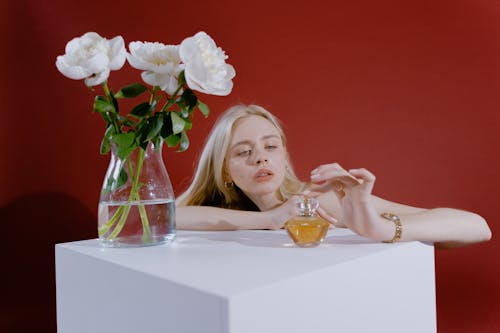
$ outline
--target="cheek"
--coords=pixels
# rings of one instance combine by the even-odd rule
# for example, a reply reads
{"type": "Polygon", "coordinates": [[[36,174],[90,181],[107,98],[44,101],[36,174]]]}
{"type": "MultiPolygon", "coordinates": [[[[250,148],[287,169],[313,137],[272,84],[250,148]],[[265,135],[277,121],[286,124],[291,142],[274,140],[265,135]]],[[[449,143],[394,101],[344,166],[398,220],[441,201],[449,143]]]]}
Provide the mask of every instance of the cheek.
{"type": "Polygon", "coordinates": [[[244,165],[245,164],[240,161],[230,160],[227,167],[228,168],[229,176],[234,179],[232,180],[237,180],[243,178],[245,178],[245,169],[244,165]]]}
{"type": "Polygon", "coordinates": [[[284,155],[281,155],[277,157],[276,162],[276,166],[280,171],[280,172],[284,174],[285,173],[286,165],[286,159],[284,155]]]}

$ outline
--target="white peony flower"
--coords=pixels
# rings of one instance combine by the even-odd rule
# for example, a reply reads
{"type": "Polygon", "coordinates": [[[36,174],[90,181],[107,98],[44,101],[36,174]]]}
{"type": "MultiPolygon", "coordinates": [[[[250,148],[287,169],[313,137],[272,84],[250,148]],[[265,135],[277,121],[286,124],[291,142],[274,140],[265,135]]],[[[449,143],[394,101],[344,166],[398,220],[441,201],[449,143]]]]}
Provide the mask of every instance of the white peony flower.
{"type": "Polygon", "coordinates": [[[69,78],[77,80],[85,78],[85,84],[88,86],[94,86],[102,83],[107,79],[111,70],[118,70],[123,66],[126,58],[126,54],[123,37],[117,36],[110,40],[105,39],[95,32],[88,32],[82,36],[73,39],[66,44],[65,54],[57,57],[56,61],[56,65],[59,71],[64,75],[69,78]]]}
{"type": "Polygon", "coordinates": [[[156,42],[130,42],[129,47],[130,53],[127,54],[127,58],[130,65],[135,68],[144,71],[141,75],[144,82],[153,86],[158,86],[164,91],[171,95],[175,92],[178,87],[178,77],[183,68],[179,55],[178,46],[174,45],[166,45],[156,42]]]}
{"type": "Polygon", "coordinates": [[[235,69],[224,61],[228,58],[220,47],[217,47],[212,38],[204,32],[199,32],[192,37],[184,39],[180,45],[179,52],[180,57],[185,65],[185,76],[187,84],[190,88],[207,94],[226,96],[231,92],[233,85],[232,79],[235,75],[235,69]]]}

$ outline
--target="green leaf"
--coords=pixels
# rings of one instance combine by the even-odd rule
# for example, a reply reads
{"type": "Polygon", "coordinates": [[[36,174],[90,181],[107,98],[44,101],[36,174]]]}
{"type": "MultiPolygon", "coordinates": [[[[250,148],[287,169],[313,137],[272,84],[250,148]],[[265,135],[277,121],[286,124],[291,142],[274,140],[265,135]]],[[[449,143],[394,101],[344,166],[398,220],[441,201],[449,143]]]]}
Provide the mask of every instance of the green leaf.
{"type": "Polygon", "coordinates": [[[139,147],[145,151],[147,150],[147,148],[149,141],[144,140],[144,141],[139,142],[138,145],[139,147]]]}
{"type": "Polygon", "coordinates": [[[135,134],[133,133],[122,133],[112,136],[113,143],[114,142],[117,146],[117,154],[120,159],[127,159],[130,154],[137,146],[135,143],[135,134]]]}
{"type": "Polygon", "coordinates": [[[167,143],[168,147],[174,147],[178,145],[180,141],[181,137],[181,134],[172,134],[165,138],[165,142],[167,143]]]}
{"type": "Polygon", "coordinates": [[[134,83],[134,84],[129,85],[122,88],[114,95],[117,98],[132,98],[137,96],[141,94],[147,90],[147,87],[143,85],[138,83],[134,83]]]}
{"type": "Polygon", "coordinates": [[[113,105],[117,114],[119,113],[119,106],[118,101],[112,93],[111,96],[111,97],[113,105]]]}
{"type": "Polygon", "coordinates": [[[114,113],[106,112],[102,113],[100,113],[101,117],[103,118],[105,122],[109,124],[110,123],[112,123],[114,118],[111,118],[110,115],[114,115],[114,113]]]}
{"type": "Polygon", "coordinates": [[[209,107],[198,99],[198,101],[197,106],[200,111],[205,117],[205,118],[208,117],[210,110],[209,112],[209,107]]]}
{"type": "Polygon", "coordinates": [[[189,118],[189,114],[190,115],[188,108],[187,110],[187,107],[185,107],[181,109],[181,117],[185,119],[189,118]]]}
{"type": "Polygon", "coordinates": [[[136,131],[136,142],[142,149],[146,150],[149,141],[154,141],[156,137],[159,137],[163,126],[163,121],[164,113],[158,113],[153,116],[142,121],[142,122],[136,131]]]}
{"type": "Polygon", "coordinates": [[[124,169],[124,165],[122,165],[117,179],[116,179],[112,176],[108,178],[105,189],[105,193],[109,193],[124,185],[127,181],[128,179],[128,175],[124,169]]]}
{"type": "Polygon", "coordinates": [[[150,140],[157,136],[160,132],[163,125],[163,114],[159,113],[153,117],[149,119],[150,125],[150,127],[146,137],[146,140],[150,140]]]}
{"type": "Polygon", "coordinates": [[[141,118],[148,114],[151,108],[151,106],[147,101],[136,106],[131,110],[130,115],[134,116],[138,118],[141,118]]]}
{"type": "Polygon", "coordinates": [[[135,136],[134,133],[122,133],[115,135],[112,137],[115,144],[116,144],[119,146],[127,147],[133,144],[135,136]]]}
{"type": "Polygon", "coordinates": [[[185,119],[185,123],[186,121],[184,128],[185,131],[187,131],[191,129],[192,127],[192,121],[188,118],[189,119],[185,119]]]}
{"type": "Polygon", "coordinates": [[[178,113],[174,112],[171,112],[170,115],[171,115],[172,125],[172,129],[174,134],[177,134],[183,131],[184,129],[185,124],[185,120],[180,117],[178,113]]]}
{"type": "Polygon", "coordinates": [[[161,136],[157,136],[153,141],[154,147],[155,147],[155,151],[158,152],[160,148],[161,144],[161,140],[162,140],[161,136]]]}
{"type": "Polygon", "coordinates": [[[185,131],[184,130],[181,134],[180,143],[180,147],[178,151],[181,152],[183,152],[187,150],[190,144],[189,139],[185,131]]]}
{"type": "Polygon", "coordinates": [[[153,114],[155,109],[158,102],[157,100],[153,100],[153,102],[151,104],[150,109],[150,113],[153,114]]]}
{"type": "Polygon", "coordinates": [[[135,141],[136,139],[136,144],[138,145],[145,150],[146,150],[147,146],[148,143],[146,138],[149,132],[151,127],[149,119],[148,120],[142,121],[139,125],[136,130],[136,136],[135,141]]]}
{"type": "Polygon", "coordinates": [[[97,112],[103,114],[109,112],[116,113],[116,110],[114,105],[108,101],[105,97],[101,96],[96,96],[93,107],[94,112],[97,112]]]}
{"type": "Polygon", "coordinates": [[[181,97],[188,109],[188,111],[191,111],[197,104],[198,99],[194,92],[190,89],[186,89],[183,93],[181,97]]]}
{"type": "Polygon", "coordinates": [[[163,119],[163,125],[160,133],[161,137],[165,139],[169,136],[173,134],[172,125],[172,121],[171,116],[163,112],[161,113],[164,114],[163,119]]]}
{"type": "Polygon", "coordinates": [[[125,164],[123,164],[119,174],[116,187],[118,188],[125,184],[127,182],[128,176],[128,175],[124,169],[125,164]]]}
{"type": "Polygon", "coordinates": [[[125,116],[117,115],[116,119],[118,120],[121,125],[131,127],[131,128],[136,126],[137,124],[137,122],[133,121],[125,116]]]}
{"type": "Polygon", "coordinates": [[[130,155],[137,147],[137,146],[133,145],[135,146],[125,147],[119,147],[117,151],[117,154],[120,159],[123,160],[127,159],[130,155]]]}
{"type": "Polygon", "coordinates": [[[101,142],[100,153],[102,154],[108,154],[111,148],[110,141],[110,137],[114,134],[115,134],[114,128],[112,124],[109,124],[105,132],[104,136],[101,142]]]}

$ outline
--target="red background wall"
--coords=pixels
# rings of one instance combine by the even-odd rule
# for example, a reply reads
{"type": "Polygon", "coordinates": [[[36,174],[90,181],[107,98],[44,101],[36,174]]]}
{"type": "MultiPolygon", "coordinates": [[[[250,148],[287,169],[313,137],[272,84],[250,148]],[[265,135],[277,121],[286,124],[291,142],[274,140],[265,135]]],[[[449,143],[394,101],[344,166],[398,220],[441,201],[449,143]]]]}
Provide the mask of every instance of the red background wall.
{"type": "MultiPolygon", "coordinates": [[[[55,68],[55,57],[63,52],[67,41],[88,31],[95,31],[109,38],[121,34],[127,42],[138,40],[176,43],[200,30],[208,32],[230,57],[228,61],[236,68],[235,88],[229,97],[202,96],[213,112],[207,120],[197,115],[190,135],[192,146],[186,154],[165,150],[164,156],[176,193],[180,193],[191,177],[193,164],[207,131],[219,113],[234,103],[259,103],[282,118],[289,137],[289,148],[299,175],[305,177],[311,169],[322,163],[337,161],[347,168],[364,166],[377,174],[376,194],[388,199],[422,207],[449,206],[477,212],[486,217],[495,235],[499,219],[500,121],[500,1],[487,0],[379,1],[362,0],[352,1],[235,1],[219,0],[144,2],[131,1],[5,0],[0,4],[2,52],[0,91],[1,115],[0,198],[3,235],[1,248],[4,276],[7,281],[0,314],[0,326],[10,333],[30,329],[55,331],[55,308],[53,243],[95,237],[97,201],[108,158],[98,154],[104,123],[90,111],[95,92],[86,90],[82,82],[65,79],[55,68]]],[[[438,324],[439,332],[500,332],[499,242],[495,237],[490,243],[436,253],[438,324]]],[[[110,82],[113,87],[139,80],[139,73],[126,65],[124,69],[111,75],[110,82]]]]}

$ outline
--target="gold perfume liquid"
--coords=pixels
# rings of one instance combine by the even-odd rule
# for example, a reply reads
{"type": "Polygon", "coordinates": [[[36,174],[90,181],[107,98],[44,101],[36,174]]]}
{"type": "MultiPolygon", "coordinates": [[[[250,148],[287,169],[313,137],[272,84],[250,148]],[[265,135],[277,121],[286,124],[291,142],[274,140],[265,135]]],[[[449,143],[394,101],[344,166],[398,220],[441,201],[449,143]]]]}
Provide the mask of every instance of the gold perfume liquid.
{"type": "Polygon", "coordinates": [[[329,223],[317,216],[296,216],[289,220],[285,223],[285,227],[289,235],[297,246],[302,247],[314,247],[320,244],[323,240],[329,228],[329,223]]]}

